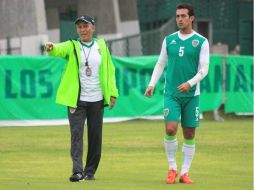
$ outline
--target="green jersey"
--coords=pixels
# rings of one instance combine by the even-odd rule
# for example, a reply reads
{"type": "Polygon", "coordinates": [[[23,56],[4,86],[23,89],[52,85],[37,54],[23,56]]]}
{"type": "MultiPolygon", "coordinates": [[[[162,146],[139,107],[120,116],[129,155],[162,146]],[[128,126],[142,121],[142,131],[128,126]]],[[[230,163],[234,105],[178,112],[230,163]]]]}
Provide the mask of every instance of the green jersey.
{"type": "MultiPolygon", "coordinates": [[[[192,86],[187,93],[182,93],[178,91],[177,87],[183,83],[188,81],[196,75],[198,71],[200,59],[200,53],[202,45],[206,39],[200,35],[195,32],[192,36],[184,40],[179,37],[179,32],[175,32],[165,38],[166,42],[166,49],[168,57],[167,69],[165,79],[165,94],[166,96],[170,95],[178,97],[190,97],[194,96],[196,91],[197,85],[192,86]]],[[[198,87],[199,89],[199,84],[198,87]]]]}

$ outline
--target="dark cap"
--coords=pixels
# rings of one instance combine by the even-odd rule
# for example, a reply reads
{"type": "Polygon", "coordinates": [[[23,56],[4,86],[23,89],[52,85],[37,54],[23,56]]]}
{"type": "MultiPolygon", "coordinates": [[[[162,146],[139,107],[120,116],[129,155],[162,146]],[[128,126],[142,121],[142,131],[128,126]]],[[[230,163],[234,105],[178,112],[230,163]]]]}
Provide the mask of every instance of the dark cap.
{"type": "Polygon", "coordinates": [[[93,26],[95,23],[95,22],[93,18],[89,16],[85,15],[79,17],[75,20],[75,24],[76,24],[80,21],[87,23],[91,23],[93,26]]]}

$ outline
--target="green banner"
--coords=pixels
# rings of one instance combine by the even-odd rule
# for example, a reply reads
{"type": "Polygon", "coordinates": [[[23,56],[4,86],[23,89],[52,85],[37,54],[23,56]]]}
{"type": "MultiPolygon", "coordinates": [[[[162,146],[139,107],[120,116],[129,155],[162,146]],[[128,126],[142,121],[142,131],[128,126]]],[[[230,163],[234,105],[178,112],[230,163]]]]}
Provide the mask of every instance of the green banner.
{"type": "Polygon", "coordinates": [[[148,98],[144,96],[145,89],[149,83],[154,66],[159,56],[145,56],[147,57],[125,58],[113,58],[113,62],[116,68],[116,76],[117,84],[119,92],[119,97],[117,100],[116,105],[114,109],[110,111],[106,110],[106,116],[111,117],[139,117],[155,115],[162,115],[163,111],[162,109],[163,105],[163,93],[164,79],[162,76],[156,86],[155,91],[153,98],[148,98]]]}
{"type": "Polygon", "coordinates": [[[1,88],[0,93],[0,120],[9,120],[50,119],[65,118],[68,110],[63,106],[55,105],[55,98],[56,92],[66,60],[50,57],[38,57],[4,56],[0,56],[0,84],[1,88]]]}
{"type": "Polygon", "coordinates": [[[254,94],[253,93],[253,76],[254,72],[253,71],[254,67],[253,61],[254,61],[253,57],[249,56],[229,56],[227,57],[226,68],[226,96],[225,111],[228,112],[248,112],[252,113],[254,112],[253,103],[254,94]]]}
{"type": "Polygon", "coordinates": [[[210,56],[210,60],[209,71],[208,75],[201,81],[200,86],[200,92],[201,90],[200,97],[200,108],[201,112],[210,111],[217,109],[221,106],[223,99],[223,57],[221,56],[210,56]]]}
{"type": "MultiPolygon", "coordinates": [[[[22,120],[55,119],[63,119],[67,118],[67,111],[66,107],[55,103],[55,96],[66,61],[62,59],[45,56],[41,57],[2,56],[0,56],[0,84],[2,88],[0,90],[0,120],[22,120]]],[[[154,95],[151,99],[144,96],[145,90],[150,80],[152,72],[158,58],[158,56],[147,56],[143,57],[119,58],[114,57],[113,62],[116,68],[116,79],[119,92],[119,97],[113,110],[105,109],[105,118],[118,118],[122,117],[131,118],[135,118],[147,116],[162,116],[163,102],[164,75],[162,75],[156,86],[154,95]]],[[[232,57],[228,56],[226,64],[226,79],[227,83],[226,88],[226,112],[253,112],[253,57],[232,57]]],[[[223,92],[223,63],[227,57],[217,56],[211,56],[210,61],[209,74],[201,83],[200,108],[201,112],[215,110],[220,106],[225,95],[223,92]]]]}

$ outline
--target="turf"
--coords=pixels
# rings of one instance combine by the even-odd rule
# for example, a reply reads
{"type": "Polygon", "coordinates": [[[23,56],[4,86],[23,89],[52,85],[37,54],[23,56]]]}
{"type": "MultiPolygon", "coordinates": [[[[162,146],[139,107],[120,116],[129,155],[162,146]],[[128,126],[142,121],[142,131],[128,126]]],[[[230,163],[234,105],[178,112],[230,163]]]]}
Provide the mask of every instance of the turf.
{"type": "MultiPolygon", "coordinates": [[[[242,119],[231,119],[224,122],[206,121],[201,121],[201,127],[197,130],[196,141],[196,152],[190,172],[190,176],[195,183],[191,185],[186,185],[178,183],[174,185],[166,185],[165,180],[167,169],[167,163],[163,145],[164,127],[163,121],[154,121],[140,120],[118,123],[105,124],[103,128],[103,152],[101,161],[95,177],[96,181],[88,181],[77,183],[71,183],[67,180],[71,174],[71,162],[69,154],[69,145],[70,139],[68,126],[26,127],[0,127],[0,190],[20,190],[24,189],[29,190],[73,190],[83,189],[98,190],[151,190],[175,189],[206,190],[247,190],[253,188],[253,126],[252,119],[242,119]]],[[[180,127],[178,132],[179,148],[177,157],[179,169],[181,162],[181,156],[182,134],[180,127]]],[[[85,154],[87,144],[85,139],[85,154]]]]}

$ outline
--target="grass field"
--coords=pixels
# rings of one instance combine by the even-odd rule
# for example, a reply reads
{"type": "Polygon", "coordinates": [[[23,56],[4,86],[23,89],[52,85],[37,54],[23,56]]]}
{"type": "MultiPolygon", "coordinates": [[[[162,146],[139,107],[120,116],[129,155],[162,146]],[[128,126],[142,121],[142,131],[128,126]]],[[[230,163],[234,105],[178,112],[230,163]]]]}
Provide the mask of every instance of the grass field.
{"type": "MultiPolygon", "coordinates": [[[[248,190],[253,189],[253,125],[251,117],[250,119],[231,119],[224,122],[206,121],[202,121],[196,137],[196,152],[190,172],[190,176],[195,183],[191,185],[186,185],[178,183],[174,185],[166,185],[165,180],[167,169],[167,163],[163,145],[164,127],[163,121],[153,121],[139,120],[119,123],[105,124],[103,130],[103,153],[99,168],[97,172],[95,181],[88,181],[77,183],[71,183],[67,180],[71,174],[71,162],[69,154],[69,126],[27,127],[6,127],[0,128],[0,189],[7,190],[74,190],[84,189],[93,190],[165,190],[163,189],[178,190],[184,189],[191,190],[248,190]]],[[[179,148],[177,156],[178,166],[180,169],[181,156],[182,134],[180,129],[178,132],[179,148]]]]}

